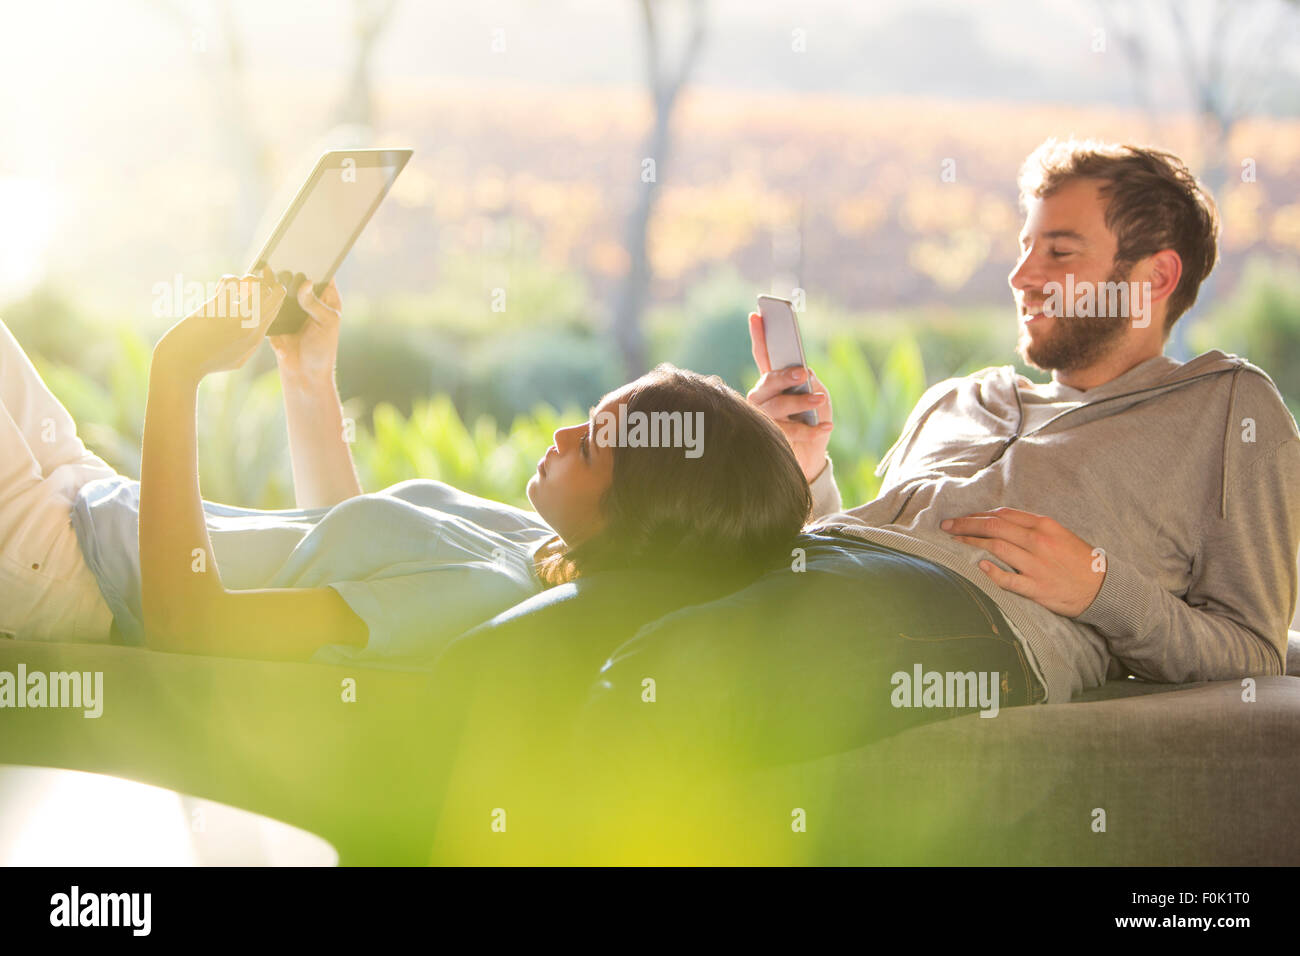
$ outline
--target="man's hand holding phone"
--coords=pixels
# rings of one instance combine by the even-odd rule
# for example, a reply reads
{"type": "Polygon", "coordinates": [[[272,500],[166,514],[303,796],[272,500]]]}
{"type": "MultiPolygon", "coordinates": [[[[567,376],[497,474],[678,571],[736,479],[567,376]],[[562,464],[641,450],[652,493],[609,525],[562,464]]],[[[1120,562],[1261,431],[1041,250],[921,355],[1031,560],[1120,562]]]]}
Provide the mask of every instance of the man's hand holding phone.
{"type": "Polygon", "coordinates": [[[770,362],[763,317],[758,312],[751,312],[748,318],[753,358],[761,374],[759,379],[746,398],[777,424],[785,435],[807,480],[811,483],[824,470],[828,444],[833,425],[832,406],[829,394],[810,369],[797,365],[773,369],[770,362]],[[819,423],[810,425],[789,417],[814,410],[819,423]],[[801,394],[786,391],[806,381],[811,385],[811,392],[801,394]]]}

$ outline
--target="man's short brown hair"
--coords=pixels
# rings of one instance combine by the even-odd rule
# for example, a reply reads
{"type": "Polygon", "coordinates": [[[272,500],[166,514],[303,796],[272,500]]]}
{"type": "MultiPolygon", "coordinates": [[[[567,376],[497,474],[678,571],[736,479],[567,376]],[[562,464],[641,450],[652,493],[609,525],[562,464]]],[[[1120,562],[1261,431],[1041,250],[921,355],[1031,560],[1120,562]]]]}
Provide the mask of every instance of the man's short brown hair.
{"type": "Polygon", "coordinates": [[[1194,304],[1200,286],[1217,262],[1218,211],[1212,196],[1176,155],[1148,147],[1049,138],[1033,151],[1022,166],[1018,180],[1022,211],[1028,197],[1045,198],[1069,182],[1081,178],[1099,180],[1101,196],[1106,200],[1105,223],[1117,239],[1116,270],[1125,275],[1136,262],[1163,249],[1174,249],[1182,261],[1182,276],[1168,300],[1164,331],[1166,338],[1176,320],[1194,304]]]}

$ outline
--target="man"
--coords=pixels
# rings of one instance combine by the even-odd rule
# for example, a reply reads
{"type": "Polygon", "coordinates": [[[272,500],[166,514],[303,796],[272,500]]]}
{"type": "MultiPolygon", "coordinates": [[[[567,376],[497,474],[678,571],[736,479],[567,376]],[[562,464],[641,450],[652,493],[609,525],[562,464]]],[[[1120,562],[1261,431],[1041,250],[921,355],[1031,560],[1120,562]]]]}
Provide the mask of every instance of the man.
{"type": "Polygon", "coordinates": [[[1037,386],[1005,365],[942,381],[925,392],[877,472],[887,468],[878,498],[843,513],[827,450],[832,418],[831,400],[814,375],[812,395],[783,394],[805,371],[768,369],[760,318],[749,316],[755,354],[762,376],[748,397],[780,425],[794,448],[815,496],[814,516],[854,525],[863,538],[934,561],[961,575],[994,600],[1028,651],[1050,703],[1129,672],[1149,681],[1182,682],[1284,673],[1288,624],[1295,610],[1300,539],[1300,433],[1270,378],[1253,364],[1215,349],[1182,364],[1162,354],[1174,323],[1190,308],[1217,259],[1217,211],[1211,198],[1177,157],[1154,149],[1048,139],[1026,159],[1019,181],[1022,210],[1021,256],[1008,278],[1017,306],[1018,352],[1027,363],[1052,373],[1052,382],[1037,386]],[[823,424],[811,427],[788,419],[789,414],[815,407],[823,424]]]}

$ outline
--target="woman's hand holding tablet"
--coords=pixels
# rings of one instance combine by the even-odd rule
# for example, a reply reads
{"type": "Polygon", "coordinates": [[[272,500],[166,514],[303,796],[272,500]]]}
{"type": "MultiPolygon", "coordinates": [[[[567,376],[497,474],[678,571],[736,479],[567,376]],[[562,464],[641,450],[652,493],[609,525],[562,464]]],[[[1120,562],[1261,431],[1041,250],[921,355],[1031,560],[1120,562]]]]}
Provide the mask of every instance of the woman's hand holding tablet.
{"type": "Polygon", "coordinates": [[[311,279],[313,292],[320,296],[412,154],[410,149],[357,149],[325,151],[248,269],[255,275],[268,265],[277,277],[292,276],[289,299],[268,334],[274,336],[292,334],[305,324],[309,316],[296,297],[299,276],[311,279]]]}
{"type": "Polygon", "coordinates": [[[287,297],[281,312],[292,302],[304,313],[305,321],[297,332],[284,334],[268,334],[268,340],[276,357],[283,381],[308,384],[328,379],[332,383],[337,357],[341,317],[341,298],[334,281],[330,280],[318,296],[312,283],[300,277],[293,277],[298,280],[296,302],[287,297]]]}

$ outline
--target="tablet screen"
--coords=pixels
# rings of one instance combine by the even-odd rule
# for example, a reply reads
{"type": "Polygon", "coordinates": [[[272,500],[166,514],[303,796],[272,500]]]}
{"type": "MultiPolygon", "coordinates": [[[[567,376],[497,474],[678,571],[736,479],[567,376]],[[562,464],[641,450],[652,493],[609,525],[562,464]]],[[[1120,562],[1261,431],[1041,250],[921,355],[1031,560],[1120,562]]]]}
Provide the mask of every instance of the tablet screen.
{"type": "Polygon", "coordinates": [[[338,150],[325,153],[250,270],[255,273],[265,263],[275,272],[302,273],[315,283],[322,285],[330,280],[411,154],[411,150],[338,150]]]}

